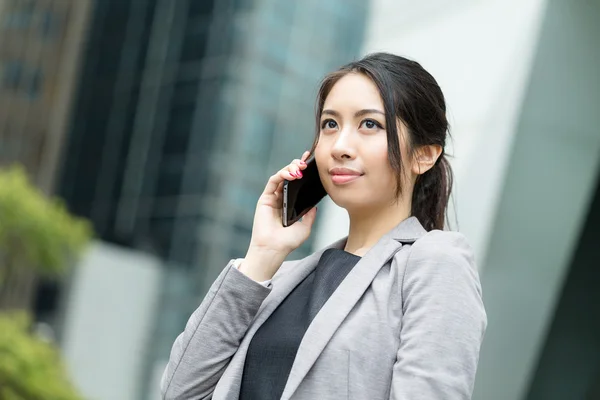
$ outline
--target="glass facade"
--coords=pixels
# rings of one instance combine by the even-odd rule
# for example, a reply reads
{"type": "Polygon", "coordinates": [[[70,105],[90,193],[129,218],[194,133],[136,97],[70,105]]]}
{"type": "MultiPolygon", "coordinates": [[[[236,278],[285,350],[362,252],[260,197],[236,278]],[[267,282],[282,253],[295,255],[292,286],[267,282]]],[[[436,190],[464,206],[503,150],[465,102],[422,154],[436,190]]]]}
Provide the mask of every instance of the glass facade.
{"type": "MultiPolygon", "coordinates": [[[[16,163],[23,166],[34,183],[45,193],[53,194],[55,190],[55,176],[60,164],[61,150],[63,144],[76,75],[81,54],[82,40],[90,11],[90,0],[0,0],[0,168],[16,163]]],[[[53,322],[57,306],[59,285],[56,281],[40,277],[35,281],[31,278],[26,278],[33,287],[34,283],[37,288],[32,299],[33,310],[38,320],[53,322]]],[[[29,297],[28,291],[20,291],[24,299],[29,297]]],[[[22,300],[29,305],[30,300],[22,300]]]]}
{"type": "Polygon", "coordinates": [[[58,163],[58,149],[63,139],[63,122],[67,119],[65,111],[70,101],[70,89],[74,80],[74,75],[80,51],[80,42],[72,39],[81,35],[89,9],[89,0],[60,0],[0,0],[0,166],[17,162],[23,165],[37,184],[46,192],[53,192],[54,176],[58,163]]]}

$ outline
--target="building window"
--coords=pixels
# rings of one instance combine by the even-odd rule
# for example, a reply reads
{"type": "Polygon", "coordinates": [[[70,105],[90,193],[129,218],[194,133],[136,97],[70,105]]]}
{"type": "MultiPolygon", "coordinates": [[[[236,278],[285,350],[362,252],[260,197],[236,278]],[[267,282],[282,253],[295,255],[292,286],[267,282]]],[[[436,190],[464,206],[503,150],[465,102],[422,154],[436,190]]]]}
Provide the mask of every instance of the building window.
{"type": "Polygon", "coordinates": [[[241,146],[241,150],[245,156],[249,156],[254,159],[263,160],[267,160],[271,152],[271,144],[274,133],[274,122],[272,118],[258,112],[258,110],[246,110],[244,118],[241,146]]]}
{"type": "Polygon", "coordinates": [[[22,79],[23,73],[23,66],[21,62],[17,61],[11,61],[5,64],[3,73],[2,82],[4,88],[11,90],[17,90],[22,79]]]}
{"type": "Polygon", "coordinates": [[[171,239],[173,235],[175,221],[173,217],[152,217],[149,222],[149,233],[152,239],[153,246],[156,246],[155,250],[161,257],[166,258],[169,252],[171,245],[171,239]]]}
{"type": "MultiPolygon", "coordinates": [[[[168,170],[163,169],[158,172],[158,177],[156,185],[155,196],[160,197],[169,197],[176,196],[180,194],[181,181],[181,175],[182,165],[180,162],[179,168],[175,169],[175,168],[168,170]]],[[[172,214],[176,211],[173,208],[164,206],[161,212],[172,214]]]]}
{"type": "Polygon", "coordinates": [[[214,0],[203,0],[199,1],[195,0],[190,2],[188,12],[189,16],[209,15],[213,13],[212,12],[214,7],[214,0]]]}
{"type": "Polygon", "coordinates": [[[19,3],[13,2],[10,10],[7,6],[2,23],[3,21],[3,27],[6,29],[27,29],[30,25],[33,18],[34,11],[35,5],[33,1],[28,1],[24,3],[18,2],[19,3]]]}
{"type": "Polygon", "coordinates": [[[172,109],[169,117],[163,150],[163,153],[169,155],[177,155],[186,154],[190,137],[195,109],[195,104],[191,103],[186,105],[180,105],[172,109]]]}
{"type": "Polygon", "coordinates": [[[39,27],[42,37],[47,38],[52,38],[56,36],[58,25],[55,14],[49,8],[41,13],[41,18],[39,27]]]}
{"type": "Polygon", "coordinates": [[[196,30],[185,35],[183,42],[180,59],[181,62],[185,62],[201,60],[205,56],[207,44],[207,30],[208,26],[197,27],[196,30]]]}
{"type": "Polygon", "coordinates": [[[28,95],[30,99],[36,99],[39,95],[41,91],[42,86],[43,78],[41,70],[37,69],[30,74],[28,81],[26,90],[28,95]]]}
{"type": "Polygon", "coordinates": [[[172,98],[172,102],[177,105],[182,105],[193,104],[196,102],[198,95],[199,82],[196,80],[191,81],[180,81],[175,84],[172,98]]]}
{"type": "Polygon", "coordinates": [[[43,83],[43,75],[41,69],[36,69],[26,68],[21,61],[10,61],[5,64],[2,73],[2,80],[1,87],[7,90],[18,91],[19,90],[26,94],[30,99],[34,99],[38,97],[42,89],[43,83]]]}
{"type": "Polygon", "coordinates": [[[233,12],[246,12],[251,11],[251,10],[256,8],[255,0],[230,0],[229,3],[229,9],[226,11],[233,12]]]}

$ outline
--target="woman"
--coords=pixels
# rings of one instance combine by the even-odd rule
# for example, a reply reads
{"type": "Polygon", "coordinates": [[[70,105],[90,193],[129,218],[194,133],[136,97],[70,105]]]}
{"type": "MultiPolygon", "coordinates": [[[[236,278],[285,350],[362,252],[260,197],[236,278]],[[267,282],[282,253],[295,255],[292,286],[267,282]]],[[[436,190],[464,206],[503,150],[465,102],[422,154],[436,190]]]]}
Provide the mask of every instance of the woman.
{"type": "Polygon", "coordinates": [[[479,280],[471,249],[462,234],[442,231],[451,187],[451,169],[443,153],[448,129],[443,95],[434,78],[417,63],[398,56],[378,52],[343,67],[324,79],[318,97],[317,118],[318,128],[313,149],[322,183],[333,201],[348,211],[350,222],[348,237],[300,261],[283,262],[287,255],[308,238],[317,210],[311,210],[302,220],[285,229],[281,223],[281,197],[283,180],[301,179],[309,151],[270,178],[257,204],[251,241],[246,257],[227,264],[175,343],[161,383],[164,399],[298,399],[373,399],[469,399],[472,393],[480,348],[487,322],[479,280]]]}

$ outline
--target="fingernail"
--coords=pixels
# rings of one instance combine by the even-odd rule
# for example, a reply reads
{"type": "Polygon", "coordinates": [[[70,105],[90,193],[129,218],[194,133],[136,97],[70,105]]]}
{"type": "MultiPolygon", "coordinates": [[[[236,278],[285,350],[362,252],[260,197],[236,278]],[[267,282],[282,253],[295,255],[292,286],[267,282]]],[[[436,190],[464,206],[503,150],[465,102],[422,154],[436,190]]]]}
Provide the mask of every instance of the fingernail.
{"type": "Polygon", "coordinates": [[[302,161],[300,161],[300,164],[304,166],[308,165],[305,163],[307,162],[302,161]]]}
{"type": "Polygon", "coordinates": [[[297,171],[297,176],[298,178],[302,178],[303,176],[302,172],[301,171],[297,171]]]}

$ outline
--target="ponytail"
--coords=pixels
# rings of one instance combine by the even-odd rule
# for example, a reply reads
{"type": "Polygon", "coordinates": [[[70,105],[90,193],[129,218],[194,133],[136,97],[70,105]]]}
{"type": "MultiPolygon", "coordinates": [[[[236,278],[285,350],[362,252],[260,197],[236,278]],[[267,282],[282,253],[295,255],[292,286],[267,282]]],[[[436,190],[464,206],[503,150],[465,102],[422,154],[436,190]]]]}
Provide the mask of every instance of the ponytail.
{"type": "Polygon", "coordinates": [[[446,217],[446,213],[452,188],[453,180],[453,176],[452,169],[446,157],[442,154],[433,167],[429,170],[417,178],[414,189],[412,199],[412,207],[411,214],[416,217],[427,231],[436,229],[443,230],[446,217]]]}

